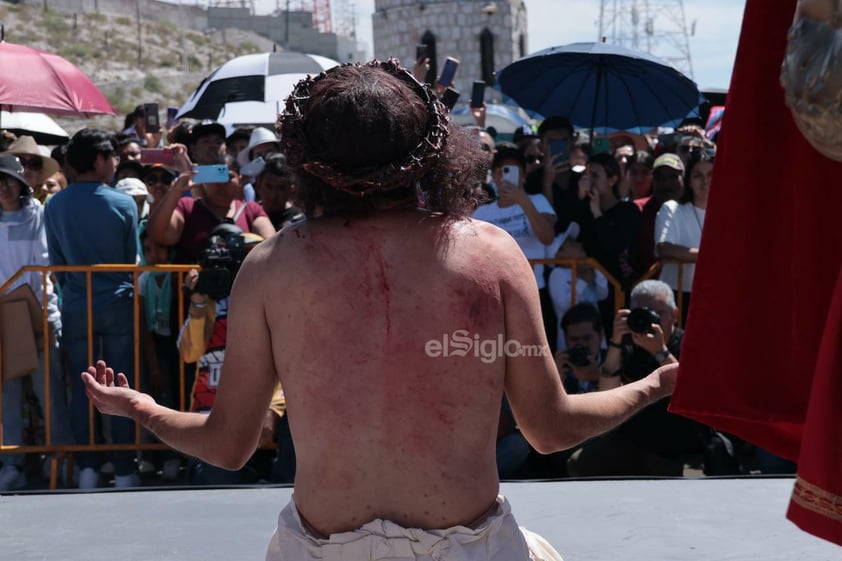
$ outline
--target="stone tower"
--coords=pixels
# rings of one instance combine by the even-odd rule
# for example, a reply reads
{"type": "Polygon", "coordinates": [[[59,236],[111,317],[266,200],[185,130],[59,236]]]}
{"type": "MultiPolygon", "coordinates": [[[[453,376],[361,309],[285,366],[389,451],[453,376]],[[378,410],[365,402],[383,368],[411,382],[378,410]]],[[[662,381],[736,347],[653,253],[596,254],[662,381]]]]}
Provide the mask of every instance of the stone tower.
{"type": "MultiPolygon", "coordinates": [[[[461,93],[459,104],[469,102],[473,80],[484,80],[489,87],[493,82],[495,72],[527,53],[528,44],[525,1],[521,0],[376,0],[372,23],[375,58],[384,59],[391,57],[399,58],[405,67],[412,68],[417,44],[426,44],[431,64],[431,70],[426,79],[432,83],[441,70],[445,58],[449,56],[461,61],[453,87],[461,93]]],[[[486,91],[486,101],[499,101],[500,93],[488,87],[486,91]]]]}

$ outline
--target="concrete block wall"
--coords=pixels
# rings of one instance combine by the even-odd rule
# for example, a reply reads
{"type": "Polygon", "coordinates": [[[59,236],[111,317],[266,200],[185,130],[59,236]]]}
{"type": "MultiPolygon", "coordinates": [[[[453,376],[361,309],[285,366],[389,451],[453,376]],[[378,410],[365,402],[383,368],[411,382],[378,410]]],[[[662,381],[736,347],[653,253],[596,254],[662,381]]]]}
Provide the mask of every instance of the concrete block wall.
{"type": "MultiPolygon", "coordinates": [[[[268,37],[281,48],[286,42],[286,25],[285,14],[257,16],[249,14],[249,8],[232,8],[210,7],[206,10],[196,5],[180,5],[152,0],[60,0],[23,0],[27,4],[42,10],[45,4],[49,9],[67,13],[85,13],[98,11],[111,14],[121,14],[134,18],[140,5],[141,18],[170,21],[177,25],[183,25],[199,30],[234,28],[251,31],[268,37]]],[[[289,50],[312,53],[338,60],[347,61],[349,51],[357,58],[364,56],[356,49],[356,42],[349,38],[339,38],[334,34],[321,34],[314,27],[311,12],[291,11],[289,15],[289,50]]]]}
{"type": "Polygon", "coordinates": [[[24,0],[23,3],[42,10],[44,6],[57,12],[76,13],[88,13],[97,11],[112,14],[123,14],[127,17],[136,17],[138,4],[142,18],[169,21],[177,25],[184,25],[201,30],[208,29],[207,15],[204,9],[194,5],[179,5],[153,0],[141,0],[137,2],[133,0],[24,0]]]}

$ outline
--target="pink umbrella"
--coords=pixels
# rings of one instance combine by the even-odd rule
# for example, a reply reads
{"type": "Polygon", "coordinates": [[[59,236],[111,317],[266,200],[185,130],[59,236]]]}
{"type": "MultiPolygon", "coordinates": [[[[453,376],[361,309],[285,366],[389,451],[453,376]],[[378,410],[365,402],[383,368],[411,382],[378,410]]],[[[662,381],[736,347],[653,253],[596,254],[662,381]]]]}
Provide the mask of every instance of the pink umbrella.
{"type": "Polygon", "coordinates": [[[11,111],[24,111],[81,116],[88,116],[96,114],[118,114],[107,99],[86,75],[74,65],[58,55],[21,45],[0,42],[0,109],[11,111]]]}

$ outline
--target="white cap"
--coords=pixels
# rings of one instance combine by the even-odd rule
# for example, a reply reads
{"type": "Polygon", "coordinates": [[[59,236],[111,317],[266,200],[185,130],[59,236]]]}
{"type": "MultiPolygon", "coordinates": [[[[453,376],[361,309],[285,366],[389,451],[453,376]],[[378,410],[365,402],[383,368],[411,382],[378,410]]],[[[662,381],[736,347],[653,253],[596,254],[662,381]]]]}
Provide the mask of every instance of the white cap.
{"type": "Polygon", "coordinates": [[[550,245],[546,249],[546,256],[551,259],[555,257],[560,248],[568,238],[577,239],[580,233],[580,228],[579,224],[575,222],[571,222],[565,232],[558,234],[550,245]]]}
{"type": "Polygon", "coordinates": [[[248,144],[237,156],[237,162],[242,166],[244,166],[252,160],[250,154],[253,148],[260,145],[270,143],[280,143],[278,138],[271,130],[261,127],[257,127],[252,132],[248,144]]]}
{"type": "Polygon", "coordinates": [[[131,177],[121,179],[121,180],[116,183],[114,188],[118,191],[133,197],[136,196],[149,196],[148,189],[144,182],[139,179],[131,177]]]}

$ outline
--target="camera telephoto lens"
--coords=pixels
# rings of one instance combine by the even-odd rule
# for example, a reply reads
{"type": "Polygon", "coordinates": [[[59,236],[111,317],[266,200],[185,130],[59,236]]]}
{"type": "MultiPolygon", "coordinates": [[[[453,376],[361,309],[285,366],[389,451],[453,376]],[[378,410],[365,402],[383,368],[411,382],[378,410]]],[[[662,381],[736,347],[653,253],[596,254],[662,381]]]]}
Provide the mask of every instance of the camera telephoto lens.
{"type": "Polygon", "coordinates": [[[590,352],[588,348],[582,345],[576,345],[567,351],[568,362],[572,365],[578,367],[585,367],[589,365],[591,361],[590,358],[590,352]]]}
{"type": "Polygon", "coordinates": [[[638,308],[631,310],[627,318],[627,321],[629,328],[632,332],[642,334],[653,333],[652,324],[659,323],[660,318],[658,313],[648,308],[638,308]]]}

